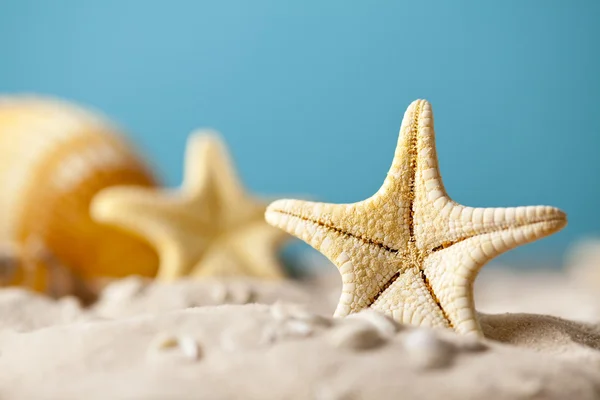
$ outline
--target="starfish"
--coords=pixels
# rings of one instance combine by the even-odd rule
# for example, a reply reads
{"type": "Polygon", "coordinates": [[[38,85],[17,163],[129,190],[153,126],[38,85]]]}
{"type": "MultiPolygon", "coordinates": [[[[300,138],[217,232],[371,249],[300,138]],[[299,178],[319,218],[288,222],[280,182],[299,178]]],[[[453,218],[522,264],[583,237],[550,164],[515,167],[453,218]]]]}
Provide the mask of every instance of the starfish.
{"type": "Polygon", "coordinates": [[[492,258],[515,247],[551,234],[566,225],[566,215],[557,208],[542,206],[503,208],[474,208],[461,205],[450,199],[445,190],[439,173],[435,144],[432,109],[426,100],[417,100],[410,105],[404,115],[394,159],[383,185],[371,198],[352,204],[332,204],[283,199],[269,205],[265,214],[268,222],[302,239],[321,252],[339,268],[344,287],[334,316],[341,317],[372,307],[399,322],[426,326],[451,328],[462,334],[482,335],[474,305],[472,285],[480,268],[492,258]]]}
{"type": "Polygon", "coordinates": [[[171,281],[186,275],[207,276],[249,275],[264,278],[282,278],[284,274],[277,260],[276,248],[288,235],[264,222],[264,213],[267,203],[248,195],[237,178],[224,146],[218,135],[211,131],[199,131],[189,136],[186,153],[184,183],[179,191],[128,186],[117,186],[104,189],[95,196],[91,205],[91,214],[97,221],[116,225],[147,240],[156,247],[160,259],[157,279],[171,281]]]}

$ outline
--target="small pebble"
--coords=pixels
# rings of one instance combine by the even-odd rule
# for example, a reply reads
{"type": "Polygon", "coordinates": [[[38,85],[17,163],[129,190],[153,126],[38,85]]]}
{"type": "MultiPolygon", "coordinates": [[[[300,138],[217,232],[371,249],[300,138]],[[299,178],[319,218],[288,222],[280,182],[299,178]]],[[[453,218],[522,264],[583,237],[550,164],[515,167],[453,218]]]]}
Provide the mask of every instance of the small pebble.
{"type": "Polygon", "coordinates": [[[332,325],[331,319],[318,315],[308,311],[302,306],[294,304],[287,304],[280,302],[276,302],[270,308],[270,312],[275,322],[264,331],[261,340],[262,344],[271,344],[279,340],[290,338],[304,338],[309,336],[332,325]]]}
{"type": "Polygon", "coordinates": [[[224,304],[227,300],[228,294],[228,290],[225,284],[217,282],[211,288],[210,294],[212,301],[219,305],[224,304]]]}
{"type": "Polygon", "coordinates": [[[159,333],[152,341],[149,346],[150,350],[155,352],[157,351],[172,350],[178,348],[183,356],[187,359],[194,360],[198,360],[200,357],[200,347],[195,339],[189,336],[177,336],[165,333],[159,333]]]}
{"type": "Polygon", "coordinates": [[[289,307],[285,304],[279,301],[276,301],[270,308],[270,312],[274,319],[280,321],[286,320],[289,316],[289,307]]]}
{"type": "Polygon", "coordinates": [[[229,290],[227,298],[230,303],[235,304],[247,304],[256,301],[256,294],[253,288],[245,284],[234,284],[229,287],[229,290]]]}
{"type": "Polygon", "coordinates": [[[302,306],[282,303],[278,301],[272,305],[270,311],[274,319],[278,321],[297,320],[306,322],[316,327],[328,327],[332,325],[331,319],[322,316],[308,311],[302,306]]]}
{"type": "Polygon", "coordinates": [[[197,342],[194,338],[187,336],[182,336],[178,338],[178,345],[183,355],[187,358],[191,360],[198,360],[200,357],[200,348],[197,342]]]}
{"type": "Polygon", "coordinates": [[[144,278],[137,276],[129,276],[111,284],[105,288],[102,294],[103,298],[113,301],[122,301],[131,299],[143,292],[148,282],[144,278]]]}
{"type": "Polygon", "coordinates": [[[375,327],[370,324],[360,323],[355,323],[351,324],[343,324],[331,331],[329,337],[330,343],[339,348],[343,348],[355,350],[363,350],[375,348],[383,345],[386,341],[385,339],[375,327]]]}
{"type": "Polygon", "coordinates": [[[399,324],[389,317],[375,310],[371,309],[364,309],[357,313],[351,314],[346,318],[363,320],[373,325],[379,332],[382,336],[388,339],[392,337],[398,332],[400,328],[399,324]]]}
{"type": "Polygon", "coordinates": [[[311,335],[314,330],[312,324],[305,321],[297,320],[290,320],[285,323],[283,327],[286,334],[291,336],[298,337],[307,337],[311,335]]]}
{"type": "Polygon", "coordinates": [[[432,330],[420,328],[422,329],[414,329],[404,335],[403,340],[404,348],[412,362],[419,368],[428,369],[442,368],[450,364],[457,349],[451,344],[438,338],[436,334],[432,330]]]}

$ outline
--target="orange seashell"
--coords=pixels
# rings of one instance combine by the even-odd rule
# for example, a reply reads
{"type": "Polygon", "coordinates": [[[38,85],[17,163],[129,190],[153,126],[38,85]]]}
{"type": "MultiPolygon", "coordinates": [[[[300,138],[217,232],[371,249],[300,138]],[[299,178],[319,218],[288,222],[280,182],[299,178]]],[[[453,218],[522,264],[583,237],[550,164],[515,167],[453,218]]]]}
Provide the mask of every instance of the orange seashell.
{"type": "Polygon", "coordinates": [[[51,277],[64,276],[64,269],[84,280],[96,277],[117,277],[133,274],[152,276],[156,273],[158,258],[154,249],[142,239],[113,227],[102,225],[92,220],[89,213],[89,205],[93,196],[102,189],[114,185],[132,185],[155,186],[155,180],[150,171],[116,128],[96,114],[67,102],[52,99],[14,96],[0,99],[0,254],[0,267],[4,272],[4,283],[26,285],[37,290],[49,290],[51,277]]]}

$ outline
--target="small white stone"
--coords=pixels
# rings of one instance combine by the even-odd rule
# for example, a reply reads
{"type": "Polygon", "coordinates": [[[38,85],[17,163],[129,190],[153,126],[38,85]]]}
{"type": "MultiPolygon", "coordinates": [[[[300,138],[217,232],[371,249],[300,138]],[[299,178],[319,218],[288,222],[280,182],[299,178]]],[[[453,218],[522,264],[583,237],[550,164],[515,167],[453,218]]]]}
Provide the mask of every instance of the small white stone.
{"type": "Polygon", "coordinates": [[[198,360],[200,357],[200,348],[197,342],[194,338],[187,336],[178,337],[177,343],[179,348],[184,356],[188,359],[193,360],[198,360]]]}
{"type": "Polygon", "coordinates": [[[195,339],[189,336],[178,336],[168,333],[160,332],[162,333],[157,334],[150,343],[149,350],[154,353],[164,352],[166,350],[172,350],[178,348],[180,352],[186,359],[195,360],[200,359],[200,347],[195,339]]]}
{"type": "Polygon", "coordinates": [[[289,311],[285,304],[280,301],[276,301],[270,308],[270,312],[274,319],[278,321],[282,321],[287,319],[288,317],[289,319],[289,311]]]}
{"type": "Polygon", "coordinates": [[[231,285],[229,289],[229,294],[228,298],[232,304],[246,304],[254,301],[255,293],[253,288],[245,284],[237,284],[235,285],[231,285]]]}
{"type": "Polygon", "coordinates": [[[215,283],[211,288],[210,293],[211,299],[217,304],[225,304],[227,300],[228,294],[228,288],[222,283],[215,283]]]}
{"type": "Polygon", "coordinates": [[[264,332],[260,341],[263,344],[269,344],[284,339],[290,338],[307,337],[332,325],[331,319],[309,312],[302,306],[295,304],[288,304],[277,302],[270,307],[270,311],[275,323],[270,325],[264,332]]]}
{"type": "Polygon", "coordinates": [[[373,325],[379,332],[382,336],[389,339],[395,335],[398,331],[400,327],[394,320],[383,314],[373,309],[364,309],[357,313],[351,314],[346,318],[362,320],[367,322],[373,325]]]}
{"type": "Polygon", "coordinates": [[[111,284],[103,290],[102,296],[104,299],[108,299],[112,301],[120,301],[132,299],[141,293],[146,286],[147,282],[144,278],[137,276],[131,276],[111,284]]]}
{"type": "Polygon", "coordinates": [[[275,320],[280,321],[294,320],[306,322],[316,327],[326,327],[331,326],[332,323],[330,319],[306,310],[304,306],[293,304],[286,304],[279,301],[271,306],[270,310],[272,315],[275,320]]]}
{"type": "Polygon", "coordinates": [[[427,329],[422,328],[412,330],[404,335],[403,340],[404,348],[412,362],[419,368],[428,369],[441,368],[449,365],[452,360],[455,353],[455,347],[451,344],[438,338],[434,331],[427,329]]]}
{"type": "Polygon", "coordinates": [[[297,320],[290,320],[285,323],[284,328],[286,334],[291,336],[298,337],[307,337],[311,335],[314,330],[312,324],[305,321],[297,320]]]}
{"type": "Polygon", "coordinates": [[[355,350],[362,350],[371,349],[382,345],[386,342],[377,329],[370,324],[362,323],[354,323],[352,324],[344,324],[331,331],[328,337],[330,343],[336,347],[339,348],[355,350]]]}

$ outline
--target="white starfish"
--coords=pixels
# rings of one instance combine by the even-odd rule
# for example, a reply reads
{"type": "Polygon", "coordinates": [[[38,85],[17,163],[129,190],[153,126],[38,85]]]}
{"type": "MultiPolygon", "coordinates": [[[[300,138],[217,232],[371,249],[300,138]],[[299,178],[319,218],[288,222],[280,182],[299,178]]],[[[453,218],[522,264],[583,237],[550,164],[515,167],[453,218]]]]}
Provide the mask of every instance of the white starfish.
{"type": "Polygon", "coordinates": [[[266,218],[268,222],[302,239],[329,258],[339,268],[343,281],[343,291],[335,315],[342,316],[370,307],[392,316],[397,322],[453,328],[460,333],[482,335],[473,301],[472,285],[479,270],[490,259],[517,246],[551,234],[566,225],[566,215],[556,208],[545,206],[506,208],[474,208],[461,205],[451,200],[445,191],[438,168],[431,106],[426,100],[417,100],[410,105],[404,116],[394,160],[383,185],[372,197],[354,204],[331,204],[292,200],[278,200],[267,207],[266,218]]]}

